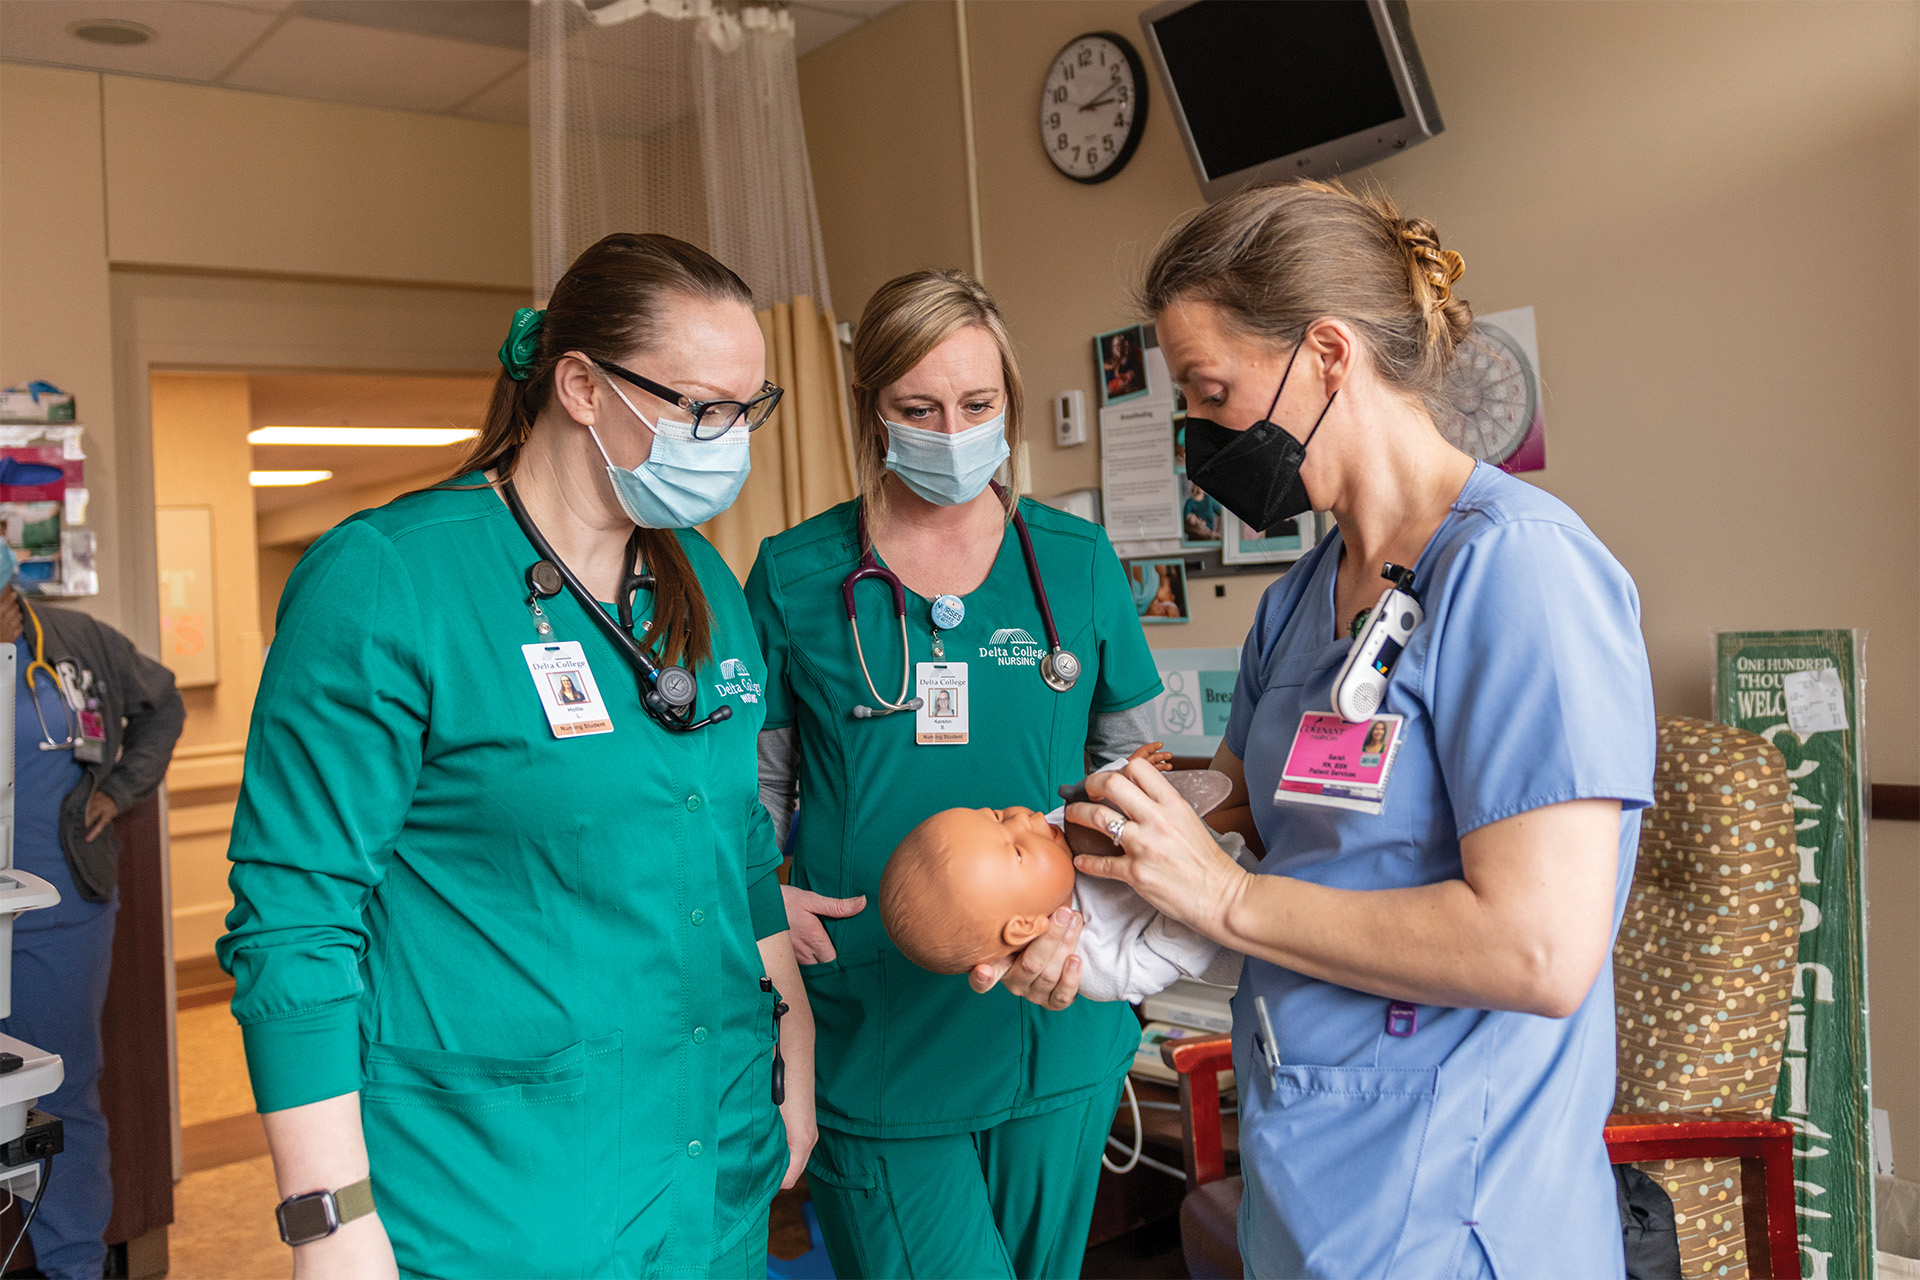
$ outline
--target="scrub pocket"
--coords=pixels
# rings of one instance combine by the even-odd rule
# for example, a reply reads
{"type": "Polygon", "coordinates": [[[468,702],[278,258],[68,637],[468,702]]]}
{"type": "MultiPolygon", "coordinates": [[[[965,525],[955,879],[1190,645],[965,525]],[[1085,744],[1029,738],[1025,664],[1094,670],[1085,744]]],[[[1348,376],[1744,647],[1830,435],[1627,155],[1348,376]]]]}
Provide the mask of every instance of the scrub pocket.
{"type": "Polygon", "coordinates": [[[622,1047],[617,1031],[540,1058],[504,1058],[370,1042],[366,1049],[361,1106],[376,1198],[403,1272],[443,1277],[512,1275],[570,1277],[600,1274],[609,1266],[619,1220],[622,1047]]]}
{"type": "Polygon", "coordinates": [[[982,996],[971,989],[966,975],[938,975],[921,968],[897,950],[887,950],[881,957],[880,1041],[883,1047],[879,1078],[880,1121],[888,1125],[941,1124],[1000,1113],[1017,1102],[1019,1065],[1023,1057],[1020,1013],[1000,1003],[1018,999],[1000,990],[982,996]]]}
{"type": "Polygon", "coordinates": [[[1263,1066],[1242,1077],[1255,1105],[1242,1105],[1241,1162],[1249,1186],[1241,1224],[1249,1275],[1329,1275],[1368,1277],[1391,1275],[1409,1214],[1438,1091],[1439,1070],[1284,1066],[1271,1076],[1263,1066]]]}

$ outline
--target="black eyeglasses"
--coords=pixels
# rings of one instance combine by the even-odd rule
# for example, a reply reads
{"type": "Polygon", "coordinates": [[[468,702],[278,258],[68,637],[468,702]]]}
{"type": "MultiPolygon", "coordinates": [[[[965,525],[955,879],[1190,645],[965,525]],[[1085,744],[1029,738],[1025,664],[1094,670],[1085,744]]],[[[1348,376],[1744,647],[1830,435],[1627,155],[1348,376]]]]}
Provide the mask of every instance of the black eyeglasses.
{"type": "Polygon", "coordinates": [[[757,395],[746,401],[729,399],[697,400],[611,362],[595,358],[592,362],[602,369],[679,408],[690,415],[695,440],[708,441],[717,439],[744,420],[750,433],[768,421],[784,394],[783,388],[766,381],[757,395]]]}

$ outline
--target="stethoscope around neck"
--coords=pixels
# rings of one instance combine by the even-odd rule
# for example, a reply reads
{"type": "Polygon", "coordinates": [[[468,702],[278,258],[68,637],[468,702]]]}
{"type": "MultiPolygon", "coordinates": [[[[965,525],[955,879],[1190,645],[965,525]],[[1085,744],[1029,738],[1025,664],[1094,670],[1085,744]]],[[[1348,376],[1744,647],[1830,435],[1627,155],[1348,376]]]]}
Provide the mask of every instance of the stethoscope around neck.
{"type": "MultiPolygon", "coordinates": [[[[924,704],[920,697],[907,697],[912,687],[912,660],[908,640],[904,582],[891,570],[879,563],[869,536],[863,502],[857,515],[856,538],[862,553],[857,566],[842,583],[842,597],[863,678],[877,706],[856,705],[851,713],[857,720],[919,709],[924,704]],[[866,661],[857,622],[856,585],[866,578],[877,578],[890,588],[902,638],[902,684],[896,699],[888,700],[878,692],[866,661]]],[[[1046,684],[1057,692],[1066,692],[1074,686],[1082,670],[1078,657],[1062,647],[1027,526],[1016,508],[1011,520],[1021,544],[1025,565],[1045,631],[1049,652],[1040,659],[1039,671],[1046,684]]],[[[1005,501],[1005,492],[997,482],[990,482],[994,493],[1005,501]]]]}
{"type": "Polygon", "coordinates": [[[617,623],[610,617],[546,541],[519,498],[511,480],[502,481],[500,491],[521,530],[541,558],[525,572],[532,605],[568,590],[634,669],[641,683],[641,702],[648,713],[662,727],[677,732],[689,732],[729,719],[733,709],[724,703],[703,719],[692,719],[698,686],[691,672],[677,664],[662,665],[632,636],[634,592],[655,587],[653,575],[635,570],[643,530],[637,525],[625,548],[621,581],[616,595],[617,623]]]}

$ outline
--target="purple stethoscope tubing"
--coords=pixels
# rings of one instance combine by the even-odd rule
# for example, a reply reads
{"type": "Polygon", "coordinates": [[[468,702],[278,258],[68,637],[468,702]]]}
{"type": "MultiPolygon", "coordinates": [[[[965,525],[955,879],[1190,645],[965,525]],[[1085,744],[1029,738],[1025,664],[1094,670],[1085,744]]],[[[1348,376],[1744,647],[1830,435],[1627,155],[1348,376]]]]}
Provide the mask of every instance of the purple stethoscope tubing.
{"type": "MultiPolygon", "coordinates": [[[[903,654],[907,654],[906,595],[905,585],[893,571],[879,563],[869,536],[863,503],[857,514],[856,537],[862,554],[854,570],[844,579],[841,587],[843,604],[854,639],[856,655],[869,691],[880,707],[857,706],[853,712],[855,718],[866,718],[919,708],[920,698],[906,698],[911,686],[911,659],[903,660],[903,680],[899,695],[892,702],[879,695],[865,659],[858,627],[854,588],[860,581],[875,577],[890,587],[901,628],[903,654]]],[[[1065,693],[1078,679],[1081,667],[1078,657],[1062,647],[1029,532],[1016,506],[1012,519],[1046,636],[1049,651],[1039,664],[1043,680],[1054,690],[1065,693]]],[[[991,482],[992,490],[1004,500],[1005,492],[997,482],[991,482]]]]}

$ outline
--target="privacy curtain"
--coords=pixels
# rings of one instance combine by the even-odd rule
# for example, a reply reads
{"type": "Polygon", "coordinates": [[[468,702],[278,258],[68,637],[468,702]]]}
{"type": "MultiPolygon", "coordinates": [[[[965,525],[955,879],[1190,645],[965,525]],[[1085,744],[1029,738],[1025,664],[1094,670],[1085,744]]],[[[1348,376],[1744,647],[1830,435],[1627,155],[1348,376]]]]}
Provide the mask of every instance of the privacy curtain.
{"type": "Polygon", "coordinates": [[[592,8],[578,0],[536,0],[530,33],[535,291],[542,300],[580,251],[613,231],[661,232],[701,246],[739,273],[752,289],[768,345],[768,377],[787,389],[778,413],[753,437],[753,474],[735,506],[704,529],[739,576],[746,575],[760,540],[853,495],[854,481],[843,378],[800,111],[792,17],[773,5],[687,0],[618,0],[592,8]]]}

